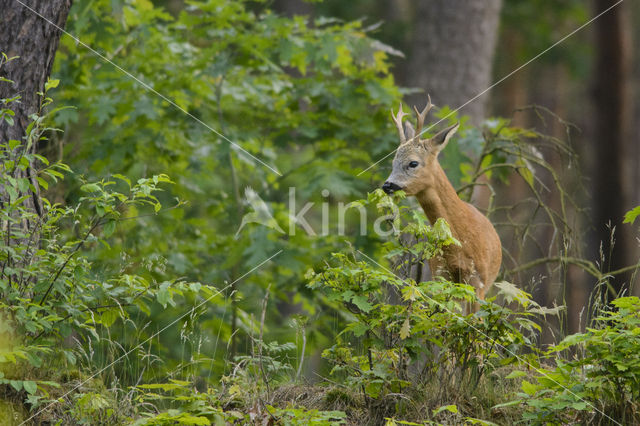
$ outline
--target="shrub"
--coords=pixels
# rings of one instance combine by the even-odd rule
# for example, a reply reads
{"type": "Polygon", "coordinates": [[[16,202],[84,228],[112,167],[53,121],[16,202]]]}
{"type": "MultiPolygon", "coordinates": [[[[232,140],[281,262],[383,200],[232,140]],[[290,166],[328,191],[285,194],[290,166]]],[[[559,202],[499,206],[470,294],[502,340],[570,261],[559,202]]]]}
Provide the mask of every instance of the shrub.
{"type": "MultiPolygon", "coordinates": [[[[534,315],[549,313],[530,299],[530,295],[506,282],[496,284],[498,294],[484,301],[478,300],[471,286],[439,279],[417,283],[410,279],[402,279],[390,269],[379,264],[360,251],[353,253],[337,253],[333,255],[334,262],[321,271],[309,273],[310,287],[324,290],[329,303],[346,306],[349,313],[343,313],[347,324],[332,347],[322,354],[333,366],[331,373],[340,378],[352,389],[359,389],[373,406],[390,397],[396,398],[403,393],[409,395],[437,383],[435,401],[462,398],[474,390],[484,375],[508,364],[535,363],[535,351],[532,339],[539,327],[533,320],[534,315]],[[480,303],[480,310],[475,313],[464,313],[462,305],[480,303]],[[519,307],[519,312],[497,302],[498,298],[519,307]]],[[[403,258],[423,262],[438,254],[446,245],[457,244],[445,222],[441,219],[430,227],[421,215],[402,206],[399,215],[392,219],[398,232],[385,246],[386,258],[395,259],[404,254],[403,258]],[[404,244],[405,238],[397,238],[402,234],[414,235],[419,242],[410,246],[404,244]],[[406,226],[400,218],[412,216],[406,226]]],[[[393,201],[378,190],[360,203],[374,203],[382,210],[390,208],[393,201]]],[[[385,415],[403,408],[401,397],[395,408],[387,408],[385,415]]]]}
{"type": "MultiPolygon", "coordinates": [[[[106,343],[125,353],[122,343],[110,339],[110,327],[117,321],[126,322],[133,311],[149,314],[153,304],[163,305],[175,304],[174,297],[188,293],[206,292],[209,287],[180,280],[155,282],[135,273],[125,273],[124,268],[115,272],[95,269],[90,260],[90,250],[97,245],[110,246],[108,241],[121,221],[133,219],[140,214],[156,214],[163,208],[155,195],[172,182],[163,174],[132,181],[125,176],[117,175],[95,182],[84,182],[80,189],[83,195],[73,206],[51,202],[47,197],[38,195],[44,189],[55,195],[54,189],[64,175],[72,173],[69,167],[59,162],[51,163],[43,156],[31,153],[27,147],[44,140],[54,130],[45,126],[55,111],[33,115],[23,140],[0,141],[0,187],[3,202],[0,206],[0,344],[0,386],[7,397],[37,408],[64,392],[64,397],[85,384],[67,411],[73,420],[88,423],[118,416],[115,395],[95,396],[93,378],[101,375],[100,363],[95,363],[87,372],[98,371],[88,378],[77,371],[80,354],[86,353],[95,358],[95,348],[106,343]],[[42,207],[36,210],[29,201],[36,196],[42,207]]],[[[0,118],[13,125],[10,103],[4,100],[0,118]]],[[[44,109],[51,101],[46,91],[57,86],[56,80],[48,82],[42,95],[44,109]]]]}
{"type": "Polygon", "coordinates": [[[637,424],[640,420],[640,347],[640,299],[636,297],[622,297],[612,301],[610,307],[604,307],[599,315],[595,317],[593,326],[585,332],[571,335],[549,349],[547,355],[556,360],[556,367],[540,370],[533,383],[522,381],[522,391],[513,403],[524,404],[529,408],[523,417],[527,420],[542,422],[549,421],[567,423],[614,424],[637,424]],[[563,353],[573,353],[572,357],[564,360],[563,353]]]}

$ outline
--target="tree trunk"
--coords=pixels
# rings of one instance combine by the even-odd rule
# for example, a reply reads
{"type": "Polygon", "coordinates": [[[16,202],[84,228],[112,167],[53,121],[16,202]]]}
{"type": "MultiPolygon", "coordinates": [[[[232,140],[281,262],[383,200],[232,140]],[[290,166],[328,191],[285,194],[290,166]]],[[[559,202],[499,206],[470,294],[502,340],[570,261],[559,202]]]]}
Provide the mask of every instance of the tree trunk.
{"type": "MultiPolygon", "coordinates": [[[[624,160],[631,157],[632,149],[629,132],[631,108],[630,91],[630,25],[626,15],[628,11],[626,3],[622,3],[594,22],[595,36],[594,120],[595,124],[593,146],[594,155],[593,190],[593,216],[596,233],[596,248],[602,243],[606,259],[603,268],[613,270],[629,265],[632,261],[629,254],[632,249],[630,234],[622,223],[623,214],[632,207],[628,200],[634,185],[629,178],[631,165],[624,160]],[[609,222],[616,227],[615,237],[616,241],[615,246],[610,245],[610,229],[606,226],[609,222]]],[[[621,274],[612,279],[613,288],[619,293],[625,284],[629,284],[630,274],[621,274]]],[[[615,0],[595,0],[593,14],[597,15],[614,4],[615,0]]]]}
{"type": "MultiPolygon", "coordinates": [[[[634,183],[640,182],[640,167],[637,166],[640,164],[640,104],[636,101],[633,106],[634,110],[632,122],[631,136],[629,142],[632,148],[629,159],[630,163],[635,166],[631,168],[630,180],[633,192],[630,196],[635,205],[640,205],[640,185],[634,183]]],[[[633,26],[632,40],[636,40],[632,45],[633,69],[632,81],[636,82],[640,81],[640,47],[637,41],[640,40],[640,26],[633,26]]],[[[632,12],[631,18],[632,22],[638,22],[640,19],[640,2],[632,2],[630,5],[632,12]]],[[[635,252],[634,260],[638,261],[640,254],[640,239],[636,239],[634,248],[635,252]]],[[[635,84],[632,98],[637,100],[640,95],[640,84],[635,84]]],[[[640,286],[636,280],[633,290],[633,294],[640,297],[640,286]]],[[[636,231],[640,228],[636,225],[635,229],[636,231]]]]}
{"type": "MultiPolygon", "coordinates": [[[[436,105],[448,105],[453,108],[457,108],[487,89],[490,84],[493,59],[502,0],[473,1],[465,0],[423,0],[416,3],[414,13],[414,34],[411,44],[410,58],[404,78],[405,85],[427,91],[436,105]]],[[[462,113],[470,115],[474,124],[479,124],[485,115],[485,95],[461,109],[462,113]]],[[[407,100],[411,106],[425,103],[424,94],[410,96],[407,100]]]]}
{"type": "MultiPolygon", "coordinates": [[[[2,76],[14,82],[0,84],[0,98],[9,98],[20,95],[19,102],[12,103],[10,107],[15,113],[13,126],[5,122],[0,122],[0,140],[4,143],[10,140],[24,141],[26,129],[30,121],[29,116],[40,111],[43,98],[36,93],[44,91],[44,85],[50,74],[61,33],[56,27],[64,28],[72,0],[50,0],[44,1],[22,0],[31,10],[14,0],[0,0],[0,10],[2,10],[2,26],[0,26],[0,51],[10,57],[18,56],[20,57],[4,65],[1,71],[2,76]],[[46,20],[37,15],[42,15],[46,20]]],[[[41,209],[37,180],[32,176],[31,181],[35,190],[27,202],[28,206],[39,213],[41,209]]],[[[29,148],[32,154],[37,147],[35,143],[29,148]]],[[[6,194],[0,194],[4,203],[6,194]]],[[[28,169],[25,174],[29,174],[28,169]]]]}

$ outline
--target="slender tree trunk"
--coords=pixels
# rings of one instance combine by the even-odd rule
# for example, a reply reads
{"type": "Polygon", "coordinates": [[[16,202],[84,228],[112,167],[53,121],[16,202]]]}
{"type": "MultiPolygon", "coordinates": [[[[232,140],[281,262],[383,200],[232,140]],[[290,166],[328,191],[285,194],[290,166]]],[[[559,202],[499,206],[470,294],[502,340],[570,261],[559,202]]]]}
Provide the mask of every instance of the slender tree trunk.
{"type": "MultiPolygon", "coordinates": [[[[490,85],[493,60],[502,0],[471,1],[467,0],[419,0],[414,7],[414,35],[412,40],[409,61],[404,78],[405,85],[422,89],[428,92],[436,105],[448,105],[454,108],[459,107],[483,91],[490,85]]],[[[470,115],[474,124],[479,124],[485,115],[485,95],[462,109],[462,113],[470,115]]],[[[423,104],[425,100],[423,95],[411,95],[407,101],[411,104],[423,104]]]]}
{"type": "MultiPolygon", "coordinates": [[[[640,181],[640,151],[640,104],[636,101],[633,106],[634,109],[632,134],[630,140],[630,144],[632,148],[629,158],[630,163],[635,166],[631,170],[630,180],[632,187],[631,199],[635,205],[640,205],[640,185],[636,184],[640,181]]],[[[632,53],[633,59],[633,73],[632,80],[636,82],[640,81],[640,46],[637,44],[640,39],[640,26],[635,25],[631,36],[635,43],[632,43],[633,49],[632,53]]],[[[630,4],[632,11],[631,22],[637,22],[640,18],[640,2],[633,2],[630,4]]],[[[634,260],[638,260],[640,256],[640,239],[636,238],[634,247],[635,251],[634,260]]],[[[636,279],[633,289],[633,294],[640,297],[640,285],[636,279]]],[[[637,100],[640,95],[640,84],[635,84],[633,98],[637,100]]],[[[638,226],[634,229],[638,230],[638,226]]]]}
{"type": "MultiPolygon", "coordinates": [[[[39,112],[43,98],[36,92],[42,92],[50,74],[61,33],[55,26],[45,20],[50,21],[59,27],[64,28],[72,0],[49,0],[45,1],[29,0],[20,0],[25,4],[43,16],[46,20],[14,0],[0,0],[0,10],[2,14],[2,24],[0,28],[0,51],[10,57],[19,56],[19,58],[7,63],[0,71],[4,77],[14,82],[0,84],[0,98],[9,98],[19,95],[20,99],[10,105],[15,114],[13,126],[6,122],[0,122],[0,141],[16,140],[24,141],[26,129],[30,121],[29,115],[39,112]]],[[[31,181],[35,190],[27,201],[27,206],[40,213],[41,208],[37,180],[31,176],[31,181]]],[[[6,202],[4,191],[0,192],[0,202],[6,202]]],[[[30,148],[30,153],[34,153],[38,145],[34,143],[30,148]]],[[[23,177],[30,175],[29,169],[23,173],[23,177]]]]}
{"type": "MultiPolygon", "coordinates": [[[[634,185],[628,177],[630,174],[629,165],[625,160],[631,153],[630,135],[629,130],[631,111],[630,86],[630,29],[627,5],[622,3],[595,21],[595,50],[594,113],[595,128],[593,146],[595,157],[593,173],[593,217],[596,230],[596,248],[602,242],[606,262],[603,268],[613,270],[626,266],[632,262],[629,253],[631,249],[630,232],[621,224],[624,212],[633,206],[627,201],[634,185]],[[616,242],[613,248],[610,243],[610,229],[605,225],[610,222],[616,229],[616,242]]],[[[625,274],[613,278],[612,283],[617,293],[628,283],[631,275],[625,274]]],[[[615,0],[595,0],[593,13],[596,15],[614,4],[615,0]]]]}

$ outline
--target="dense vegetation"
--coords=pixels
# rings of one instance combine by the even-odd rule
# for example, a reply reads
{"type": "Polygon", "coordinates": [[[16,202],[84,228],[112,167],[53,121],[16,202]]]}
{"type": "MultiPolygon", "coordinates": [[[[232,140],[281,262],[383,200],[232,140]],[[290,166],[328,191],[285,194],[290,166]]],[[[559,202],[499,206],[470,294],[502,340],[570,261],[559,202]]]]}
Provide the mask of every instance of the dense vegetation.
{"type": "MultiPolygon", "coordinates": [[[[561,178],[565,171],[545,161],[539,150],[552,149],[573,165],[574,154],[567,143],[496,117],[477,129],[445,106],[436,115],[445,122],[462,121],[459,141],[448,148],[443,164],[463,197],[481,178],[507,185],[519,180],[533,199],[550,188],[562,193],[560,208],[538,203],[566,248],[558,255],[592,274],[597,283],[584,332],[568,335],[560,325],[553,345],[540,344],[548,320],[562,324],[563,307],[536,304],[515,270],[506,271],[486,301],[477,301],[472,287],[439,279],[421,282],[400,278],[402,269],[430,259],[446,245],[458,243],[443,220],[428,226],[422,212],[401,193],[392,198],[375,189],[388,171],[368,167],[395,148],[396,140],[388,115],[406,91],[396,85],[389,68],[394,49],[374,39],[362,22],[282,17],[255,2],[192,1],[175,17],[146,0],[122,3],[100,0],[75,4],[67,29],[100,55],[70,37],[62,38],[53,75],[41,96],[43,109],[33,117],[23,140],[1,141],[0,185],[11,201],[0,207],[2,219],[0,265],[0,423],[93,424],[508,424],[515,422],[628,424],[640,422],[640,299],[628,295],[609,300],[607,273],[582,256],[564,204],[575,202],[561,178]],[[24,173],[37,174],[44,210],[39,215],[27,207],[21,194],[35,189],[24,173]],[[257,196],[275,222],[250,223],[257,196]],[[36,156],[21,155],[21,148],[34,143],[41,147],[36,156]],[[480,302],[479,312],[467,313],[461,306],[480,302]],[[315,203],[306,215],[295,217],[307,202],[315,203]],[[362,233],[359,211],[368,215],[362,233]]],[[[530,231],[496,203],[489,212],[520,237],[530,231]]],[[[15,98],[1,100],[0,119],[12,125],[15,98]]],[[[640,207],[627,214],[629,230],[640,213],[640,207]]]]}

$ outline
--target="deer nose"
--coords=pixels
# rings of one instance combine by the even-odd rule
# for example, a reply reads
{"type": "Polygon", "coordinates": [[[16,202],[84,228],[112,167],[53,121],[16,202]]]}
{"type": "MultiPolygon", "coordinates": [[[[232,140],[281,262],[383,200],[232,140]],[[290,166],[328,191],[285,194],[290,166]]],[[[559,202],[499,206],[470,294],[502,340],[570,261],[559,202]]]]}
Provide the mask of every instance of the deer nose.
{"type": "Polygon", "coordinates": [[[386,194],[393,194],[394,192],[402,189],[401,187],[394,183],[388,181],[383,184],[382,189],[386,194]]]}

